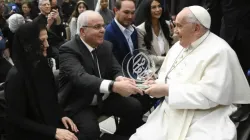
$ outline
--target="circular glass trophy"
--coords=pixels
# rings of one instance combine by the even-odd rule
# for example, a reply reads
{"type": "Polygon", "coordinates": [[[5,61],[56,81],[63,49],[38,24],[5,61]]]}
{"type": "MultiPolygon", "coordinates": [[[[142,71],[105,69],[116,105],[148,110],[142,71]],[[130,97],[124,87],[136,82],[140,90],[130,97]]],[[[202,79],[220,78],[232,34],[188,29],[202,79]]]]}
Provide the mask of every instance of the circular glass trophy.
{"type": "Polygon", "coordinates": [[[123,60],[122,65],[122,71],[124,76],[135,80],[137,85],[139,88],[144,90],[148,88],[148,86],[143,84],[146,81],[154,77],[156,69],[155,70],[155,65],[154,61],[146,54],[142,52],[146,50],[138,49],[137,49],[132,52],[128,53],[123,60]]]}

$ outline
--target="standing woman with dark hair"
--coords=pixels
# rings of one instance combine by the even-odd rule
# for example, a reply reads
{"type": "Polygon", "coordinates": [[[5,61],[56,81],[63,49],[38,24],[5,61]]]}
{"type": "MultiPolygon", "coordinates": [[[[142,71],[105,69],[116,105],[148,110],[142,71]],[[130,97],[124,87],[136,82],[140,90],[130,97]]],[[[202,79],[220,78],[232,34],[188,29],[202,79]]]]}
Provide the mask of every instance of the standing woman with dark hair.
{"type": "Polygon", "coordinates": [[[71,39],[75,36],[77,29],[77,19],[80,14],[85,11],[88,10],[88,6],[87,5],[84,1],[81,0],[77,2],[75,9],[73,12],[69,21],[69,26],[71,35],[71,39]]]}
{"type": "Polygon", "coordinates": [[[161,6],[160,0],[148,0],[145,4],[145,16],[146,20],[141,25],[137,26],[138,38],[138,48],[144,52],[144,53],[149,54],[151,58],[154,62],[156,66],[156,70],[158,70],[164,60],[165,56],[169,49],[172,44],[171,32],[169,24],[169,22],[165,20],[164,16],[162,13],[163,10],[161,6]]]}
{"type": "Polygon", "coordinates": [[[28,140],[77,140],[76,136],[70,131],[77,132],[77,128],[71,119],[65,116],[57,101],[57,92],[51,66],[48,62],[50,62],[47,57],[47,47],[48,49],[47,32],[46,27],[41,27],[32,22],[25,24],[18,29],[14,37],[13,48],[13,60],[15,65],[8,73],[5,84],[5,96],[7,103],[7,119],[9,124],[8,127],[8,140],[15,140],[19,139],[28,140]]]}

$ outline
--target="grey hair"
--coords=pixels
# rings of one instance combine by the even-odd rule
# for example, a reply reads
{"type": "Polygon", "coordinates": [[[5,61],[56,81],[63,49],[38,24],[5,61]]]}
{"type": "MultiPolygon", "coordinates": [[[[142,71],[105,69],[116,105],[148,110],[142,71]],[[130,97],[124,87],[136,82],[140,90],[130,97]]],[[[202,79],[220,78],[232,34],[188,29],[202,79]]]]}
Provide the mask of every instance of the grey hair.
{"type": "Polygon", "coordinates": [[[45,1],[49,1],[50,4],[50,1],[48,0],[39,0],[38,4],[39,10],[41,5],[42,7],[43,2],[45,1]]]}
{"type": "Polygon", "coordinates": [[[78,16],[77,23],[77,30],[76,34],[80,35],[80,29],[84,26],[88,26],[88,17],[90,13],[91,12],[95,12],[91,10],[87,10],[83,12],[78,16]]]}
{"type": "Polygon", "coordinates": [[[15,33],[18,28],[22,25],[25,24],[25,20],[23,16],[19,14],[15,14],[11,15],[7,21],[9,26],[9,28],[11,31],[11,32],[15,33]]]}

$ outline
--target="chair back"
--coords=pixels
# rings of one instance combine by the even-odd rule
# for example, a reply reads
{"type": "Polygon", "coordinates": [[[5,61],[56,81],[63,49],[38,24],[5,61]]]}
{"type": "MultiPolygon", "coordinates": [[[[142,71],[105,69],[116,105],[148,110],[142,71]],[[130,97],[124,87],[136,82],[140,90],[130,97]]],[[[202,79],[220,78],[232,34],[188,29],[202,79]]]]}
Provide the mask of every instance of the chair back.
{"type": "Polygon", "coordinates": [[[70,28],[68,27],[65,28],[66,34],[66,40],[68,40],[68,42],[71,38],[70,28]]]}

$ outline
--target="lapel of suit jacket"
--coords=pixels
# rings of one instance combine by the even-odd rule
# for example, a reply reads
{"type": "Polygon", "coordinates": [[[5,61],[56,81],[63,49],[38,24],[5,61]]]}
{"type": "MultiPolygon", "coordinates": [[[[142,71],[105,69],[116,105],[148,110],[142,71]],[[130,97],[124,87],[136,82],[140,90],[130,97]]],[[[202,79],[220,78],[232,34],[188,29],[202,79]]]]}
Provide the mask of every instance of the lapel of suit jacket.
{"type": "Polygon", "coordinates": [[[138,49],[138,40],[136,28],[132,26],[134,28],[134,32],[131,34],[131,38],[133,43],[134,49],[138,49]]]}
{"type": "Polygon", "coordinates": [[[111,23],[112,27],[113,27],[115,36],[117,36],[119,40],[122,40],[124,45],[123,44],[122,49],[125,49],[127,51],[125,52],[130,52],[130,50],[127,40],[122,32],[116,23],[114,19],[111,23]]]}
{"type": "Polygon", "coordinates": [[[84,61],[85,60],[88,62],[93,62],[91,63],[86,63],[86,65],[89,65],[92,69],[95,75],[95,76],[99,77],[99,75],[97,67],[95,65],[96,63],[93,58],[91,53],[89,51],[85,44],[84,44],[80,38],[80,37],[81,36],[77,35],[76,34],[75,39],[78,45],[78,47],[82,55],[84,61]]]}

